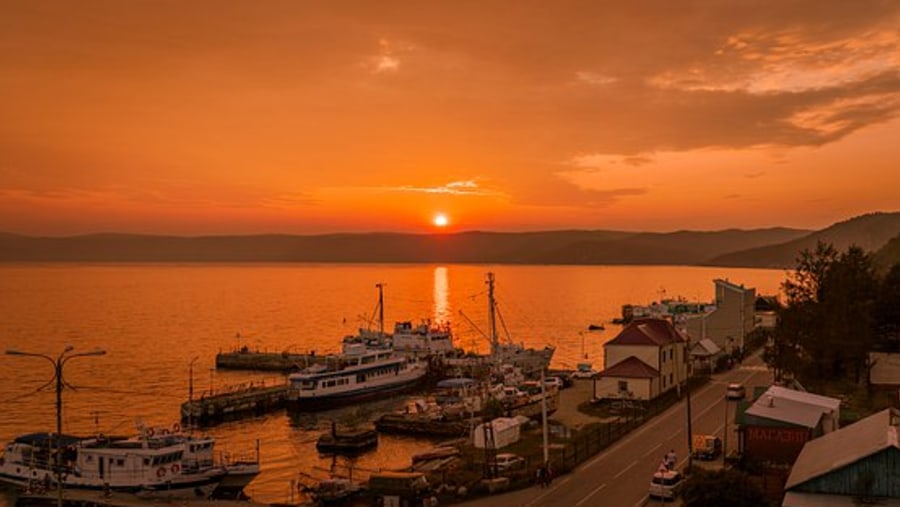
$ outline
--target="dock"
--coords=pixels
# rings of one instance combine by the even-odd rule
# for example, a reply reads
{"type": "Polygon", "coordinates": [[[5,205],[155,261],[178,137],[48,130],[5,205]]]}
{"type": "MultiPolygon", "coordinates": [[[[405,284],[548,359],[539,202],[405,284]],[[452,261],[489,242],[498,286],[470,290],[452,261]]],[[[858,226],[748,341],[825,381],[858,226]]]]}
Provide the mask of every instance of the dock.
{"type": "Polygon", "coordinates": [[[244,370],[273,371],[285,372],[296,371],[311,365],[325,361],[326,356],[318,355],[313,351],[307,354],[290,353],[286,351],[280,352],[251,351],[246,346],[232,352],[219,352],[216,356],[216,368],[244,370]]]}
{"type": "Polygon", "coordinates": [[[182,421],[200,425],[212,425],[225,420],[236,419],[241,417],[262,415],[285,407],[287,399],[288,383],[286,380],[269,384],[264,382],[243,384],[229,387],[223,392],[211,395],[204,395],[199,399],[186,402],[181,405],[181,415],[182,421]]]}

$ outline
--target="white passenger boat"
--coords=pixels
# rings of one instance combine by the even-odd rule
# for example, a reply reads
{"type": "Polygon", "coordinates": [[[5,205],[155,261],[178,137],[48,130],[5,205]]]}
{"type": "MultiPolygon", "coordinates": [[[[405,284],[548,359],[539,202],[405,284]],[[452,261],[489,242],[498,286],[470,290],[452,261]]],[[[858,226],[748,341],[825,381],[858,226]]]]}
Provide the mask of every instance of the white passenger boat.
{"type": "Polygon", "coordinates": [[[53,489],[57,488],[57,476],[61,478],[62,488],[88,489],[133,492],[161,492],[167,495],[186,497],[208,497],[226,475],[226,470],[222,467],[189,469],[183,465],[185,447],[183,442],[142,438],[108,437],[100,436],[87,438],[49,433],[33,433],[18,437],[6,445],[4,454],[0,461],[0,480],[17,487],[33,489],[38,488],[53,489]]]}
{"type": "Polygon", "coordinates": [[[413,388],[424,379],[429,367],[426,362],[394,353],[394,351],[367,348],[364,344],[350,344],[344,343],[345,353],[328,357],[324,364],[316,364],[289,376],[289,385],[287,397],[291,407],[300,410],[312,410],[330,408],[353,402],[380,397],[386,394],[399,392],[413,388]]]}
{"type": "Polygon", "coordinates": [[[81,437],[63,435],[58,439],[54,433],[35,433],[21,436],[6,445],[4,454],[0,461],[0,480],[17,487],[32,489],[55,489],[57,481],[57,448],[62,449],[59,473],[64,488],[118,491],[137,493],[161,493],[167,496],[194,497],[239,498],[243,496],[243,489],[259,472],[258,458],[218,459],[214,456],[215,441],[211,436],[193,437],[181,434],[177,425],[173,430],[141,427],[138,437],[81,437]]]}

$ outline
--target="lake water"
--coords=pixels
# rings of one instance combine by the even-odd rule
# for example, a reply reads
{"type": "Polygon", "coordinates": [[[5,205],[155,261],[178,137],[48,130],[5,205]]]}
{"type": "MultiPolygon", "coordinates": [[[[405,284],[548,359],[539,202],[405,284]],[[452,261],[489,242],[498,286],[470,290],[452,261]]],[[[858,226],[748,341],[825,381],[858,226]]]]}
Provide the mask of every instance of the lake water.
{"type": "MultiPolygon", "coordinates": [[[[188,399],[189,365],[194,357],[194,394],[272,375],[213,370],[216,352],[244,346],[265,351],[338,351],[341,338],[368,324],[377,302],[376,282],[385,284],[385,321],[430,319],[451,322],[458,346],[485,352],[490,346],[480,332],[487,329],[486,272],[495,272],[497,304],[512,341],[535,347],[557,346],[552,366],[572,368],[585,355],[599,369],[602,365],[603,343],[615,336],[620,326],[608,324],[626,303],[645,304],[668,296],[707,301],[714,299],[713,279],[722,278],[756,288],[758,294],[776,294],[786,274],[779,270],[657,266],[357,265],[329,264],[7,264],[0,267],[0,346],[56,356],[67,344],[82,352],[103,347],[106,356],[75,358],[65,366],[64,379],[77,389],[64,391],[63,432],[75,434],[133,434],[138,418],[151,425],[169,426],[178,420],[180,404],[188,399]],[[607,323],[604,331],[586,332],[589,324],[607,323]]],[[[291,420],[284,412],[215,426],[207,431],[217,438],[217,448],[237,452],[252,450],[259,439],[263,471],[249,487],[249,494],[261,502],[289,501],[292,481],[301,473],[324,478],[333,465],[342,474],[351,463],[358,472],[407,465],[412,454],[432,445],[419,439],[381,436],[378,450],[351,461],[318,456],[314,440],[335,419],[392,409],[390,401],[380,406],[318,414],[291,420]]],[[[53,376],[52,364],[37,358],[0,355],[0,441],[5,442],[22,433],[55,430],[55,390],[42,388],[53,376]]]]}

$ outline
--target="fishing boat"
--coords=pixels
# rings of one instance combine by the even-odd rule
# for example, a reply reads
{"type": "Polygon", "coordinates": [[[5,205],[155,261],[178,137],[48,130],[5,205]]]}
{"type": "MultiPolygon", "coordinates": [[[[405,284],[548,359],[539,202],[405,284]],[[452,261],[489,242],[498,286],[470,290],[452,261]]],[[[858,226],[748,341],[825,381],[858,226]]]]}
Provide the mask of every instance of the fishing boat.
{"type": "MultiPolygon", "coordinates": [[[[462,370],[471,369],[480,365],[496,368],[502,365],[509,365],[518,369],[527,377],[536,377],[548,368],[556,349],[548,345],[541,349],[527,347],[523,344],[512,342],[507,331],[505,340],[501,341],[497,327],[498,318],[505,329],[494,295],[494,273],[488,273],[487,278],[488,291],[489,331],[491,350],[489,355],[483,356],[459,355],[455,357],[447,356],[443,361],[446,365],[462,370]]],[[[477,328],[473,322],[469,321],[472,325],[477,328]]]]}
{"type": "Polygon", "coordinates": [[[384,299],[383,284],[375,284],[378,291],[378,301],[371,321],[375,319],[374,315],[377,314],[377,328],[359,328],[358,334],[346,336],[343,340],[343,348],[346,354],[347,348],[353,348],[361,344],[370,349],[389,349],[401,354],[421,357],[442,356],[457,352],[454,346],[451,329],[449,323],[432,323],[428,318],[415,325],[412,321],[399,321],[394,324],[393,332],[388,334],[385,330],[384,315],[384,299]]]}
{"type": "Polygon", "coordinates": [[[345,345],[344,353],[331,356],[324,363],[313,365],[289,376],[289,386],[287,392],[288,403],[291,408],[299,410],[314,410],[332,408],[350,403],[372,399],[414,388],[425,379],[428,369],[427,362],[396,354],[392,350],[370,349],[363,344],[345,345]]]}

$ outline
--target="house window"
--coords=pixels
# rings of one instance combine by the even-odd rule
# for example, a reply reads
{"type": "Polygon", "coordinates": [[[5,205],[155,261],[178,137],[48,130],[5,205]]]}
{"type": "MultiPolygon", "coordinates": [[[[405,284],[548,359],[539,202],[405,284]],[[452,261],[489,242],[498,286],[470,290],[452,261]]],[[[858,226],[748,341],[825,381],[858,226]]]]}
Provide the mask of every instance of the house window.
{"type": "Polygon", "coordinates": [[[666,385],[666,377],[664,376],[661,377],[662,383],[662,388],[665,389],[666,385]]]}
{"type": "Polygon", "coordinates": [[[627,392],[628,390],[628,382],[626,381],[622,380],[618,381],[618,390],[621,392],[627,392]]]}
{"type": "Polygon", "coordinates": [[[670,349],[669,354],[669,359],[672,360],[674,356],[674,349],[670,349]]]}
{"type": "Polygon", "coordinates": [[[670,373],[669,376],[669,383],[672,384],[673,382],[673,374],[670,373]]]}

